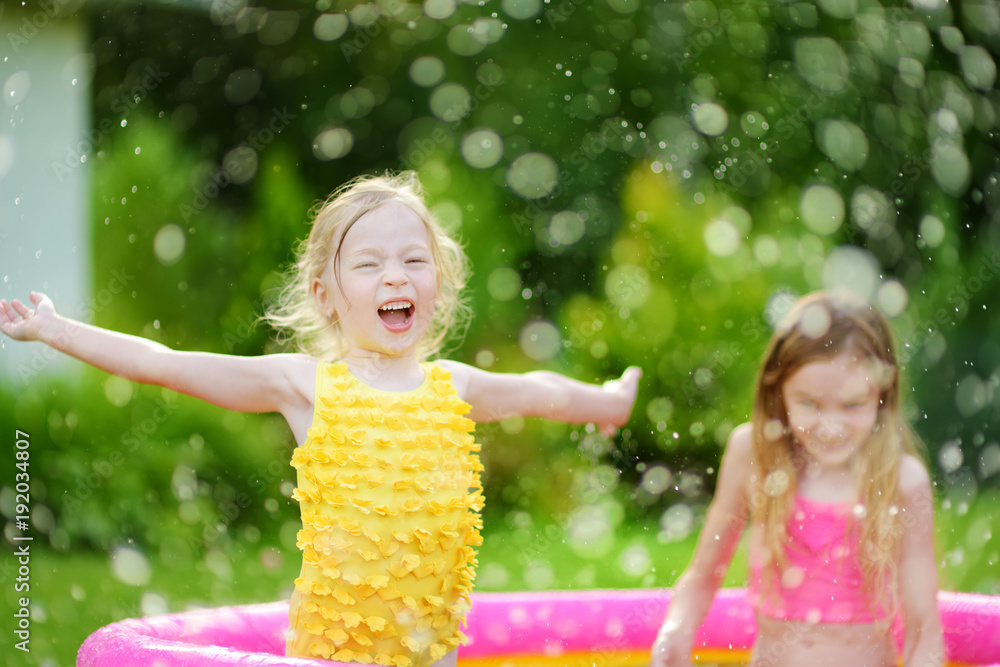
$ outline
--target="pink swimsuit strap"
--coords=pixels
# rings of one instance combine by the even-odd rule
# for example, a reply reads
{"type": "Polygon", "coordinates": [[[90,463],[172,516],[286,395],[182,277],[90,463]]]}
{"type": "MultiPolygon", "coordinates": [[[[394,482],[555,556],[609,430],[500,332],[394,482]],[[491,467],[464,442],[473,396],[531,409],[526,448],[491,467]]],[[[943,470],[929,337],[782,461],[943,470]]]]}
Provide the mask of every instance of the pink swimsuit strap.
{"type": "Polygon", "coordinates": [[[787,542],[785,554],[789,567],[767,587],[763,586],[763,573],[759,560],[752,564],[749,584],[761,614],[774,618],[822,623],[871,623],[877,619],[871,612],[863,574],[858,561],[859,539],[851,518],[852,502],[833,503],[813,500],[796,494],[795,504],[786,526],[787,542]]]}

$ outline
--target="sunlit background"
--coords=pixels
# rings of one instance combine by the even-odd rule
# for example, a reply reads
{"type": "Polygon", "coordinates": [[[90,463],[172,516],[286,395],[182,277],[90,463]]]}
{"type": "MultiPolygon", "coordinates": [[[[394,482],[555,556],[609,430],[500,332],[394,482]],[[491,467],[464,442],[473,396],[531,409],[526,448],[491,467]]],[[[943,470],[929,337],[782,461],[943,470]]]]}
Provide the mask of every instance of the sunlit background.
{"type": "MultiPolygon", "coordinates": [[[[547,368],[598,383],[637,363],[645,372],[632,422],[613,439],[583,427],[516,419],[481,427],[487,504],[477,590],[669,586],[688,562],[728,433],[748,417],[754,373],[773,323],[798,295],[822,287],[848,286],[867,296],[893,320],[911,390],[905,399],[937,486],[942,586],[999,594],[1000,342],[1000,95],[996,87],[1000,16],[998,0],[883,2],[877,0],[751,1],[540,0],[316,2],[50,0],[0,3],[0,72],[5,120],[0,132],[0,297],[25,299],[30,289],[46,289],[63,313],[183,349],[254,355],[278,350],[271,331],[257,321],[306,229],[309,208],[342,182],[362,172],[417,169],[436,213],[465,244],[475,272],[469,294],[475,318],[467,333],[453,341],[448,356],[497,372],[547,368]]],[[[287,598],[298,570],[290,433],[280,416],[229,413],[161,389],[139,386],[5,339],[0,350],[2,434],[0,496],[8,548],[14,535],[14,428],[31,434],[33,652],[8,664],[70,665],[82,639],[103,624],[133,615],[287,598]]],[[[13,570],[1,570],[3,597],[14,606],[13,570]]],[[[741,586],[745,564],[739,554],[726,583],[741,586]]]]}

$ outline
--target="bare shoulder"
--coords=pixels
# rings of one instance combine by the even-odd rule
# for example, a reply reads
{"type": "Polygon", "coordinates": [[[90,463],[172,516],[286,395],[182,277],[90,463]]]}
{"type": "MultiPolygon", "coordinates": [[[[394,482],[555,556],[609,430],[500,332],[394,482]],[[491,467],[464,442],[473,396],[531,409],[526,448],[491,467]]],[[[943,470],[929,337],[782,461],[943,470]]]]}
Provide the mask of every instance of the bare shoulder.
{"type": "Polygon", "coordinates": [[[286,415],[300,411],[311,412],[314,396],[316,370],[320,360],[305,354],[295,353],[263,355],[255,358],[257,362],[264,365],[267,382],[280,398],[281,412],[286,415]]]}
{"type": "Polygon", "coordinates": [[[898,473],[898,489],[901,500],[905,503],[912,500],[930,495],[932,486],[930,476],[924,464],[916,457],[906,453],[900,461],[898,473]]]}
{"type": "Polygon", "coordinates": [[[312,356],[302,353],[280,353],[266,356],[272,358],[286,366],[292,372],[315,372],[320,360],[312,356]]]}
{"type": "Polygon", "coordinates": [[[467,397],[469,386],[475,374],[485,372],[463,363],[451,360],[441,359],[431,362],[450,373],[452,377],[452,382],[458,394],[464,398],[467,397]]]}
{"type": "Polygon", "coordinates": [[[747,497],[752,491],[756,475],[755,453],[753,442],[753,430],[748,422],[735,428],[729,436],[720,466],[717,490],[724,488],[739,492],[738,496],[747,497]]]}
{"type": "Polygon", "coordinates": [[[235,359],[242,364],[253,364],[266,368],[268,372],[281,373],[285,375],[310,371],[314,371],[320,360],[303,353],[274,353],[251,356],[213,355],[221,358],[235,359]]]}
{"type": "Polygon", "coordinates": [[[753,431],[751,423],[747,422],[736,427],[731,433],[727,441],[724,457],[734,466],[738,466],[749,472],[753,465],[754,457],[753,431]]]}
{"type": "MultiPolygon", "coordinates": [[[[749,424],[742,424],[734,429],[729,435],[719,468],[718,476],[711,506],[713,516],[725,518],[725,525],[729,527],[731,537],[741,531],[750,512],[746,504],[752,496],[755,477],[753,431],[749,424]]],[[[713,521],[714,531],[719,532],[718,524],[713,521]]]]}
{"type": "Polygon", "coordinates": [[[297,353],[291,353],[289,354],[282,354],[272,355],[283,368],[284,372],[291,382],[296,386],[303,385],[307,387],[311,390],[315,383],[315,376],[320,360],[307,354],[297,353]]]}

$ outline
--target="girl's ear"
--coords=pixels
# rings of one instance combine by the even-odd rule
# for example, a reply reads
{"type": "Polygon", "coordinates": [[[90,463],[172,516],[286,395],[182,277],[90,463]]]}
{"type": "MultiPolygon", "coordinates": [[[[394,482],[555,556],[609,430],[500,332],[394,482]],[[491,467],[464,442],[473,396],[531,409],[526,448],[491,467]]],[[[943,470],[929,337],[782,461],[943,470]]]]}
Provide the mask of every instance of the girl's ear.
{"type": "Polygon", "coordinates": [[[332,319],[334,312],[331,295],[321,278],[315,278],[312,283],[311,287],[311,291],[318,307],[327,319],[332,319]]]}

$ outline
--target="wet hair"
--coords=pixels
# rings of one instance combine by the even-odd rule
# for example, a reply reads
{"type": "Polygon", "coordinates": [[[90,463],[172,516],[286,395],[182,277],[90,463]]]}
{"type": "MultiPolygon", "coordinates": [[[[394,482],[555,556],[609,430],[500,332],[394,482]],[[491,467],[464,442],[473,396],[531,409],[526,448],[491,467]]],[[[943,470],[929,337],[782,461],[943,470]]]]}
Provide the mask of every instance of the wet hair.
{"type": "Polygon", "coordinates": [[[792,509],[804,455],[790,428],[783,391],[784,383],[801,367],[845,354],[871,368],[870,378],[879,391],[879,406],[872,435],[855,456],[853,475],[859,496],[850,520],[852,534],[860,538],[859,561],[869,595],[869,608],[874,616],[894,617],[900,608],[897,578],[902,531],[899,513],[898,472],[904,454],[920,456],[920,442],[902,415],[899,372],[891,327],[883,315],[863,298],[848,292],[814,292],[798,300],[777,327],[769,343],[757,378],[751,419],[755,456],[759,466],[754,497],[762,500],[754,507],[754,524],[761,530],[764,546],[764,578],[764,595],[770,582],[781,581],[780,573],[789,566],[785,557],[786,525],[792,509]]]}
{"type": "Polygon", "coordinates": [[[414,171],[405,171],[395,174],[361,176],[344,184],[311,210],[311,232],[296,248],[296,261],[285,274],[285,285],[276,299],[269,307],[263,319],[279,330],[279,342],[290,342],[298,350],[326,360],[340,359],[346,352],[340,326],[335,316],[331,321],[319,308],[312,291],[313,281],[320,278],[331,257],[337,267],[345,235],[362,216],[384,205],[395,203],[408,207],[425,223],[428,232],[432,256],[439,275],[437,306],[430,326],[418,345],[417,354],[423,360],[440,353],[447,340],[462,335],[470,310],[461,295],[469,277],[469,264],[462,248],[446,231],[427,206],[424,193],[414,171]]]}

